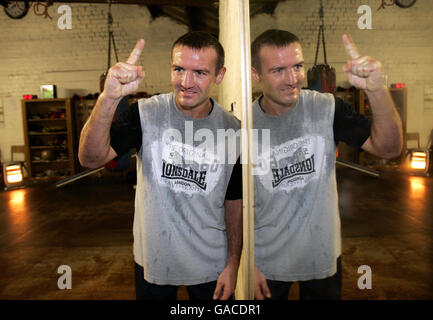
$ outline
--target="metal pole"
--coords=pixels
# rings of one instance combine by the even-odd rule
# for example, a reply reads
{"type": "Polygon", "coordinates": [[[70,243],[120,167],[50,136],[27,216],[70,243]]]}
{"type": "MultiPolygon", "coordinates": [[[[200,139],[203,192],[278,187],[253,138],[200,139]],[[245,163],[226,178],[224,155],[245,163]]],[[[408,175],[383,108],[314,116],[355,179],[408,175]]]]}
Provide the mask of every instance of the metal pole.
{"type": "Polygon", "coordinates": [[[379,177],[380,173],[380,172],[369,168],[358,165],[348,161],[342,160],[338,160],[337,158],[336,163],[350,168],[376,177],[379,177]]]}

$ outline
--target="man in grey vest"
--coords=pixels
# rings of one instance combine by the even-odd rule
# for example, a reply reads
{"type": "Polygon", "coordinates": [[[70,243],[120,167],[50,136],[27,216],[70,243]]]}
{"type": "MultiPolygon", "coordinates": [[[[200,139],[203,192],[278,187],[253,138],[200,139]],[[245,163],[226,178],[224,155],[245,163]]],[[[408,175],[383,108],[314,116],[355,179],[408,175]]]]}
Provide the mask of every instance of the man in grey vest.
{"type": "Polygon", "coordinates": [[[287,299],[290,287],[295,282],[300,282],[300,299],[339,299],[341,295],[341,235],[335,174],[336,146],[339,140],[383,158],[393,158],[400,154],[402,146],[402,132],[400,119],[387,88],[383,83],[380,62],[368,56],[361,56],[350,37],[343,34],[343,43],[350,58],[344,68],[349,82],[354,86],[365,91],[369,100],[373,116],[372,122],[354,112],[351,107],[332,95],[301,89],[305,77],[303,53],[299,39],[291,33],[281,30],[268,30],[257,37],[252,44],[252,75],[254,82],[261,85],[263,93],[253,104],[254,129],[270,129],[270,159],[258,159],[257,163],[268,164],[268,174],[255,175],[255,299],[287,299]]]}
{"type": "Polygon", "coordinates": [[[172,46],[171,73],[172,93],[156,95],[133,104],[112,124],[113,116],[120,99],[135,92],[144,77],[142,67],[136,65],[144,46],[144,40],[140,39],[126,62],[118,63],[109,70],[104,88],[81,134],[79,156],[81,164],[86,167],[95,168],[127,152],[132,148],[137,149],[137,182],[133,231],[134,237],[135,282],[137,299],[176,300],[178,286],[186,285],[191,300],[229,299],[234,292],[242,245],[242,196],[239,164],[235,165],[240,149],[230,150],[217,137],[221,130],[235,132],[240,128],[240,122],[209,97],[212,87],[221,83],[225,74],[224,61],[224,50],[216,38],[206,32],[190,32],[179,38],[172,46]],[[224,156],[220,150],[227,151],[224,156]]]}

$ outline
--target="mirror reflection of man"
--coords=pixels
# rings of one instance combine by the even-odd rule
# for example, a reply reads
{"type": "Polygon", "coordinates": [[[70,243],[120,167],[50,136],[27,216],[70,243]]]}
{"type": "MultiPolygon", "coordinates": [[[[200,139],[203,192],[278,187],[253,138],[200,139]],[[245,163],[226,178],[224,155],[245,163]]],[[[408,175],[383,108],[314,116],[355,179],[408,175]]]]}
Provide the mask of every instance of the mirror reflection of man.
{"type": "Polygon", "coordinates": [[[136,65],[144,46],[144,40],[140,39],[126,62],[117,63],[109,70],[104,88],[81,134],[79,156],[82,166],[94,168],[103,164],[133,148],[137,148],[137,182],[133,231],[134,235],[135,282],[137,299],[176,299],[178,286],[185,285],[192,300],[229,299],[234,292],[242,244],[242,195],[239,165],[223,161],[209,169],[208,159],[214,159],[218,157],[214,152],[200,147],[200,142],[194,141],[192,146],[186,142],[186,125],[191,123],[195,133],[201,129],[210,130],[216,138],[218,129],[239,129],[240,122],[209,97],[212,87],[221,83],[225,73],[223,47],[213,36],[204,32],[190,32],[177,39],[172,48],[171,75],[172,93],[157,95],[147,99],[141,99],[130,107],[112,123],[113,115],[120,100],[124,97],[135,92],[145,75],[142,67],[136,65]],[[165,134],[174,131],[181,133],[185,141],[164,140],[165,134]],[[184,161],[174,163],[170,157],[175,153],[181,155],[184,161]]]}
{"type": "Polygon", "coordinates": [[[400,119],[387,88],[383,82],[380,62],[369,56],[361,56],[349,35],[343,35],[343,42],[349,58],[344,70],[350,83],[367,94],[372,110],[372,123],[366,118],[355,113],[349,105],[332,95],[301,89],[305,78],[303,51],[299,39],[292,33],[281,30],[268,30],[257,37],[252,44],[252,76],[254,81],[261,86],[263,93],[253,104],[254,129],[270,129],[271,145],[270,171],[267,175],[255,177],[255,299],[287,299],[291,284],[299,282],[301,299],[339,299],[341,295],[341,235],[335,172],[335,158],[336,146],[340,140],[382,158],[393,158],[400,154],[402,146],[402,131],[400,119]]]}

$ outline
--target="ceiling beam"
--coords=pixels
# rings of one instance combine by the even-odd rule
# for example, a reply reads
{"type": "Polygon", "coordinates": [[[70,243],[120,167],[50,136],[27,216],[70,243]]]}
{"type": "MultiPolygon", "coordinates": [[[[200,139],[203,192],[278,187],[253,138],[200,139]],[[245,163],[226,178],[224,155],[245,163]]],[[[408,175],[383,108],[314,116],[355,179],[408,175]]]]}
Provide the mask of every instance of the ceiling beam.
{"type": "Polygon", "coordinates": [[[186,7],[186,12],[188,19],[190,31],[196,31],[201,29],[199,20],[201,16],[200,11],[200,9],[196,7],[195,7],[190,6],[186,7]]]}
{"type": "MultiPolygon", "coordinates": [[[[216,36],[219,34],[219,0],[111,0],[111,4],[136,5],[142,5],[147,7],[153,19],[162,16],[167,16],[176,21],[187,26],[190,31],[197,30],[204,30],[216,36]]],[[[249,0],[250,4],[250,17],[260,13],[265,13],[272,14],[279,2],[291,0],[249,0]]],[[[103,4],[107,4],[109,0],[72,0],[66,1],[58,0],[54,0],[55,3],[71,3],[92,4],[96,3],[103,4]]],[[[48,2],[45,0],[40,0],[40,2],[48,2]]]]}
{"type": "Polygon", "coordinates": [[[147,5],[148,9],[153,19],[157,18],[163,15],[164,13],[162,9],[158,6],[151,5],[147,5]]]}
{"type": "MultiPolygon", "coordinates": [[[[181,6],[211,6],[219,2],[212,0],[112,0],[111,3],[114,4],[124,4],[133,5],[131,4],[140,5],[155,5],[162,6],[166,5],[181,6]]],[[[106,0],[92,0],[94,1],[86,0],[72,0],[68,1],[53,1],[56,3],[88,3],[86,4],[102,3],[106,4],[109,2],[106,0]]],[[[45,1],[39,1],[42,2],[47,2],[45,1]]]]}
{"type": "MultiPolygon", "coordinates": [[[[112,0],[112,4],[125,4],[148,5],[152,5],[165,6],[163,5],[198,7],[205,7],[218,5],[219,0],[112,0]]],[[[55,0],[52,2],[59,3],[86,3],[90,4],[95,3],[107,3],[107,0],[81,0],[59,1],[55,0]]],[[[257,3],[261,4],[272,3],[276,3],[281,2],[286,0],[250,0],[250,4],[257,3]]],[[[46,2],[46,0],[42,0],[39,2],[46,2]]]]}

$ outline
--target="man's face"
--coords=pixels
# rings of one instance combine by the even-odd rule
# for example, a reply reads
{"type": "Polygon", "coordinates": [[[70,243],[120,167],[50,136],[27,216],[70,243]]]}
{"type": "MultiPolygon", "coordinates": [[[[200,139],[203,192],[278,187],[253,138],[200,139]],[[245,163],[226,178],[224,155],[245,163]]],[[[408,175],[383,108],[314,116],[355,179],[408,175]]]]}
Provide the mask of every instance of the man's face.
{"type": "Polygon", "coordinates": [[[172,57],[172,63],[171,80],[174,91],[176,103],[181,109],[190,111],[199,107],[206,106],[209,102],[210,92],[214,84],[220,84],[225,74],[225,68],[223,68],[216,74],[217,53],[215,49],[210,47],[199,50],[190,48],[186,46],[177,46],[173,48],[172,57]]]}
{"type": "Polygon", "coordinates": [[[282,48],[266,45],[261,48],[259,52],[260,66],[260,71],[253,69],[252,71],[253,79],[256,83],[260,83],[264,95],[263,102],[267,104],[267,108],[284,112],[294,106],[297,102],[302,85],[305,78],[304,65],[304,61],[301,44],[296,42],[282,48]]]}

